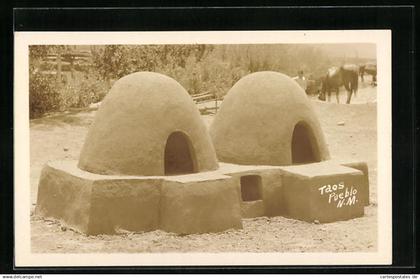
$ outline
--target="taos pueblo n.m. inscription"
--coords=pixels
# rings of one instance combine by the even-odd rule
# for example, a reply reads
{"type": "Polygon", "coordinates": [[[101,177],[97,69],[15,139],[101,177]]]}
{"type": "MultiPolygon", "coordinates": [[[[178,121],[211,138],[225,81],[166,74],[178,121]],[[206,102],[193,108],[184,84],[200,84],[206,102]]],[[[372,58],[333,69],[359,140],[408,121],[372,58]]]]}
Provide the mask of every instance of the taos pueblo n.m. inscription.
{"type": "Polygon", "coordinates": [[[78,161],[59,161],[46,163],[41,175],[37,199],[36,214],[58,219],[74,229],[87,234],[113,233],[119,228],[131,231],[149,231],[158,229],[183,234],[213,232],[242,227],[242,219],[263,216],[282,216],[312,222],[334,222],[363,216],[365,207],[369,202],[369,187],[367,165],[362,162],[342,162],[331,160],[321,127],[311,103],[302,88],[288,76],[275,72],[256,72],[243,77],[229,90],[209,130],[205,125],[196,106],[188,92],[175,80],[161,74],[149,72],[139,72],[125,76],[115,83],[103,101],[89,130],[78,161]],[[332,202],[337,202],[337,207],[330,208],[332,202]],[[328,204],[323,198],[328,194],[328,204]]]}
{"type": "Polygon", "coordinates": [[[336,203],[336,208],[340,208],[344,206],[350,206],[354,205],[358,202],[357,195],[357,187],[353,186],[346,186],[344,182],[340,182],[336,184],[332,184],[324,185],[317,189],[320,191],[320,195],[328,195],[328,203],[336,203]]]}

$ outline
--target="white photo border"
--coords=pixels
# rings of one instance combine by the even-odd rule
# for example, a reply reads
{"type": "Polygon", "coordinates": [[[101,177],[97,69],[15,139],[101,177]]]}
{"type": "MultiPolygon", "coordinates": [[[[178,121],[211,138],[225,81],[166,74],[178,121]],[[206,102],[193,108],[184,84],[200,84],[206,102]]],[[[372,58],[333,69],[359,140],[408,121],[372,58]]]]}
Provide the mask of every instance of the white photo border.
{"type": "Polygon", "coordinates": [[[367,30],[309,31],[227,31],[115,32],[14,32],[14,165],[15,261],[16,267],[55,266],[197,266],[219,265],[223,266],[260,265],[392,265],[392,130],[391,37],[391,30],[367,30]],[[47,254],[31,253],[30,200],[29,91],[29,45],[81,45],[134,44],[285,44],[372,43],[376,44],[377,50],[378,87],[377,104],[377,149],[378,163],[377,182],[378,226],[378,248],[376,252],[354,253],[137,253],[80,253],[76,254],[66,253],[51,253],[47,254]]]}

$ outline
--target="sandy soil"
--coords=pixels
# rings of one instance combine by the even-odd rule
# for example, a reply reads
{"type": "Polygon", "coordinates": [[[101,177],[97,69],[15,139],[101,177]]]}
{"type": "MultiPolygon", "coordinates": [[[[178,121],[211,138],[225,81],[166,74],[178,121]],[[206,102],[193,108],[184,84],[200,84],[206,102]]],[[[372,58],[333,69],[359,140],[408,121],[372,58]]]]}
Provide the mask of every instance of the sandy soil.
{"type": "MultiPolygon", "coordinates": [[[[366,161],[369,167],[370,193],[371,204],[365,208],[365,217],[328,224],[315,224],[279,217],[270,218],[264,217],[243,220],[243,230],[229,230],[225,232],[182,236],[162,231],[132,233],[124,231],[114,235],[87,236],[73,231],[54,220],[43,219],[31,213],[31,239],[32,251],[36,253],[81,253],[104,252],[226,252],[348,252],[377,251],[377,229],[376,178],[377,158],[376,143],[377,139],[376,106],[376,88],[362,84],[357,96],[353,100],[352,105],[336,104],[334,102],[328,103],[312,100],[319,117],[332,157],[344,159],[366,161]]],[[[31,190],[32,212],[36,203],[37,185],[42,167],[48,160],[77,159],[89,126],[93,120],[96,110],[80,110],[70,112],[54,114],[40,119],[32,120],[30,124],[31,190]]],[[[211,123],[213,116],[204,114],[203,118],[207,124],[211,123]]]]}

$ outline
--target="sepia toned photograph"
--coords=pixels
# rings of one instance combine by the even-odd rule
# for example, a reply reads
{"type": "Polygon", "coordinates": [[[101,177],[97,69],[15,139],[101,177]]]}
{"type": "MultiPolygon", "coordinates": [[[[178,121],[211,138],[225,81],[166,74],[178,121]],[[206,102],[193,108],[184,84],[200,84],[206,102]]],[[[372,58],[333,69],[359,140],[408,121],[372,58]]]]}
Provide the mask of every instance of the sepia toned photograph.
{"type": "Polygon", "coordinates": [[[16,177],[15,194],[17,199],[15,237],[22,236],[16,246],[21,265],[93,265],[240,264],[340,264],[391,263],[391,224],[390,65],[390,32],[379,31],[255,32],[244,36],[243,32],[181,32],[165,36],[153,32],[135,33],[132,37],[116,32],[90,34],[42,33],[16,34],[15,87],[15,121],[19,124],[15,132],[17,163],[26,168],[16,177]]]}

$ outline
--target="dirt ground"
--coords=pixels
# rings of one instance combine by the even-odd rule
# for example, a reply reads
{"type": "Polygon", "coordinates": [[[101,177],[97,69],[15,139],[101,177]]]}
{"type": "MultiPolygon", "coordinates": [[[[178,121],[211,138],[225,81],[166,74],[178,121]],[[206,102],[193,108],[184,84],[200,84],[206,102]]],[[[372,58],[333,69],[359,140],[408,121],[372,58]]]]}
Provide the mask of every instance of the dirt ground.
{"type": "MultiPolygon", "coordinates": [[[[180,236],[162,231],[142,232],[132,232],[122,231],[115,235],[86,236],[61,225],[58,221],[40,218],[32,213],[36,204],[37,186],[42,166],[49,160],[77,159],[88,129],[94,118],[96,110],[81,110],[55,114],[30,121],[31,193],[32,208],[31,217],[31,246],[34,253],[108,253],[130,252],[134,253],[149,252],[358,252],[377,251],[377,178],[377,158],[376,87],[362,84],[357,95],[353,100],[352,105],[336,104],[334,95],[330,104],[311,98],[320,120],[332,157],[353,161],[367,161],[369,168],[370,192],[370,205],[365,208],[365,216],[351,220],[326,224],[313,224],[281,217],[244,219],[243,229],[221,232],[180,236]]],[[[213,115],[202,115],[208,126],[213,119],[213,115]]],[[[344,103],[345,98],[342,94],[340,103],[344,103]]]]}

